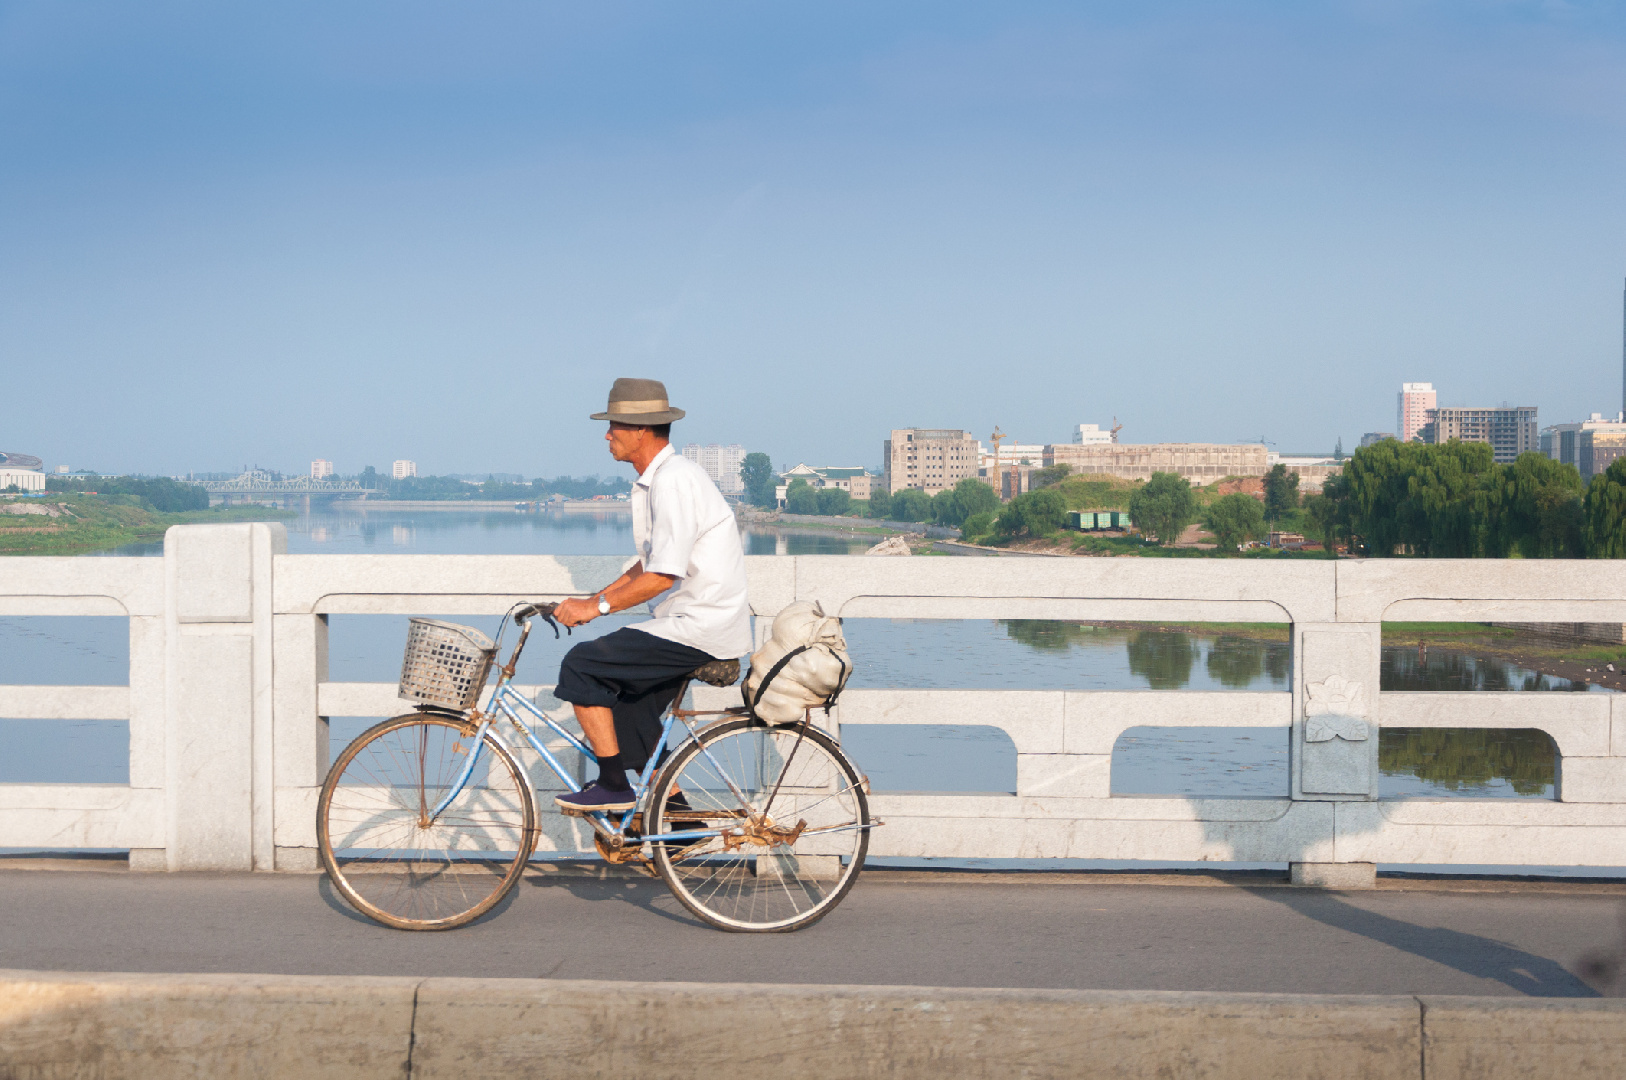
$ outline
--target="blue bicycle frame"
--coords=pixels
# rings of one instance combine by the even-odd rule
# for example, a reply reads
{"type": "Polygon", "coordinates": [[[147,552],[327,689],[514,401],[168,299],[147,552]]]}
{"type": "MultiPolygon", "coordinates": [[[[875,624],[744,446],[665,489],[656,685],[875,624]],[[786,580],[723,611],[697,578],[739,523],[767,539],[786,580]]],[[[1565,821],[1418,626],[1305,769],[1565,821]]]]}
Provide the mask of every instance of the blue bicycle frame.
{"type": "MultiPolygon", "coordinates": [[[[493,726],[494,713],[500,712],[512,722],[555,775],[572,791],[581,790],[573,778],[514,709],[517,705],[584,755],[593,756],[589,746],[519,693],[510,682],[514,665],[531,629],[527,622],[509,664],[498,669],[498,680],[485,713],[471,709],[471,716],[480,718],[471,753],[447,793],[428,814],[431,821],[436,820],[463,790],[475,770],[487,736],[511,754],[510,746],[493,726]]],[[[632,781],[636,806],[619,814],[620,821],[612,823],[612,815],[601,811],[585,816],[603,836],[624,836],[646,795],[658,764],[662,761],[671,730],[679,715],[728,715],[728,710],[702,713],[681,709],[681,698],[688,685],[685,681],[664,719],[661,734],[643,770],[632,781]]],[[[698,840],[718,836],[725,830],[713,828],[639,836],[640,842],[681,841],[698,840]]],[[[735,787],[704,745],[701,750],[730,787],[735,787]]],[[[685,719],[686,734],[692,739],[698,731],[685,719]]],[[[503,631],[499,630],[493,652],[500,650],[503,631]]],[[[744,795],[736,788],[734,794],[744,802],[744,795]]]]}

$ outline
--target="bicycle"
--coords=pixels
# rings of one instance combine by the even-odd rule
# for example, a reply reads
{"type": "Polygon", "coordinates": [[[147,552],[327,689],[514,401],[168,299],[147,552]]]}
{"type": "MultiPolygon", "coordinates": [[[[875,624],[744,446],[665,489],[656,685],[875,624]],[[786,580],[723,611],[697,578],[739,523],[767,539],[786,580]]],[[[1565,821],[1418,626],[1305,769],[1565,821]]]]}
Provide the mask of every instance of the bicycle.
{"type": "MultiPolygon", "coordinates": [[[[587,744],[524,697],[512,684],[517,662],[538,616],[559,632],[551,604],[526,604],[505,613],[494,642],[473,628],[413,618],[403,671],[402,694],[421,701],[414,712],[385,720],[361,734],[335,759],[322,788],[317,811],[318,844],[323,867],[339,892],[358,910],[384,925],[407,930],[443,930],[465,925],[493,908],[517,883],[540,836],[537,800],[530,776],[496,725],[505,718],[568,789],[580,790],[576,780],[536,734],[544,726],[581,754],[592,754],[587,744]],[[510,619],[523,628],[484,711],[476,707],[510,619]]],[[[871,828],[866,780],[831,737],[814,726],[812,708],[792,726],[769,726],[744,705],[720,710],[684,709],[682,703],[693,678],[728,686],[739,673],[738,661],[708,663],[684,680],[663,717],[660,737],[646,767],[632,781],[637,802],[631,811],[587,814],[598,854],[612,864],[634,864],[662,880],[686,909],[711,926],[733,932],[787,932],[807,927],[830,912],[850,891],[865,861],[871,828]]]]}

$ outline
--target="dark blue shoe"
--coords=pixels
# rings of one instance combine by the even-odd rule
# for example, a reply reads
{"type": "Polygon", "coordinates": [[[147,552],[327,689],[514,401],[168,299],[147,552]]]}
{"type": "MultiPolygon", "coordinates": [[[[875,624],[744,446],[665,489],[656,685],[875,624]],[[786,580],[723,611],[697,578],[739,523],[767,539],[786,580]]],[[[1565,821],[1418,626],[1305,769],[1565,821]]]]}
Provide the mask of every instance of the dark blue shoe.
{"type": "Polygon", "coordinates": [[[567,814],[582,815],[600,812],[618,812],[630,810],[636,805],[636,795],[632,790],[610,791],[595,781],[579,791],[561,794],[555,798],[556,804],[567,814]]]}

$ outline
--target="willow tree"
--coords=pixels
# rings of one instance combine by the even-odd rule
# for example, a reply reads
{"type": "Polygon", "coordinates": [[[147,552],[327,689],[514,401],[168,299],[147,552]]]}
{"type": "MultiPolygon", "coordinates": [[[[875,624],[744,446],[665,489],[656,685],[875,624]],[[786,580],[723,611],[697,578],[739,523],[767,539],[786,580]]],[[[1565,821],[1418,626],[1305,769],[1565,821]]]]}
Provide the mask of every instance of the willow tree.
{"type": "Polygon", "coordinates": [[[1592,558],[1626,558],[1626,459],[1617,459],[1604,473],[1594,476],[1586,492],[1583,510],[1583,535],[1586,554],[1592,558]]]}

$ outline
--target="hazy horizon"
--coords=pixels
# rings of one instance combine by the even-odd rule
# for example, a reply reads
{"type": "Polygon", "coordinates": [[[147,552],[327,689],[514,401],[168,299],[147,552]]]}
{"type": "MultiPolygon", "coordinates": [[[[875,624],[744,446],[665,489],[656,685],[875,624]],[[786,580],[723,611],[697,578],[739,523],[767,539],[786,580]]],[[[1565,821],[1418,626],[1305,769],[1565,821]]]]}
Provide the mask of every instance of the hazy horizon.
{"type": "Polygon", "coordinates": [[[1443,404],[1536,404],[1542,426],[1620,410],[1626,226],[1626,9],[1612,3],[1002,4],[777,5],[305,3],[260,7],[21,0],[0,7],[0,369],[11,375],[0,447],[105,472],[229,471],[243,461],[297,474],[322,457],[346,473],[408,457],[426,474],[629,475],[605,454],[596,412],[616,375],[661,377],[684,410],[673,442],[740,443],[775,462],[875,466],[892,427],[963,427],[985,441],[996,423],[1019,443],[1068,442],[1074,424],[1122,422],[1124,441],[1258,442],[1282,451],[1352,451],[1365,431],[1392,431],[1402,381],[1433,381],[1443,404]]]}

